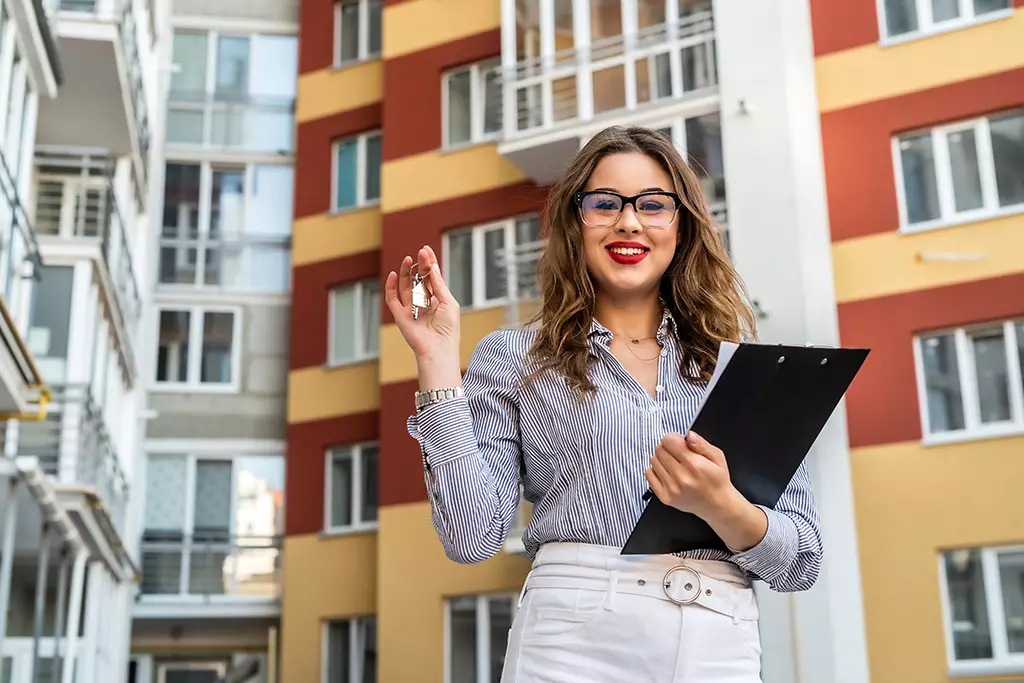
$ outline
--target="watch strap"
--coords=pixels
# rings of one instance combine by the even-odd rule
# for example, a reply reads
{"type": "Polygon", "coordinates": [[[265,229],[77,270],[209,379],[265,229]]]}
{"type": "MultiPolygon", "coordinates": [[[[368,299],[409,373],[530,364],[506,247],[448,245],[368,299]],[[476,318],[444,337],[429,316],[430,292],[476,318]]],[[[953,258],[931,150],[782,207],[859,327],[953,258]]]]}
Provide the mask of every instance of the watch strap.
{"type": "Polygon", "coordinates": [[[456,387],[424,390],[416,392],[415,397],[416,409],[419,411],[428,406],[446,400],[464,396],[464,389],[460,386],[456,387]]]}

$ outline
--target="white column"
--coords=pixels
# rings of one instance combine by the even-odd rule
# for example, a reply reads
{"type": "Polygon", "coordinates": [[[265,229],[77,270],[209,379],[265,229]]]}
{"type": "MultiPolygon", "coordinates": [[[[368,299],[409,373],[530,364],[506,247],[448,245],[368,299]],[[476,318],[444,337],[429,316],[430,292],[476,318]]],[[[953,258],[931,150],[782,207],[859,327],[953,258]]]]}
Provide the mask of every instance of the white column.
{"type": "MultiPolygon", "coordinates": [[[[4,507],[2,532],[3,536],[0,540],[0,652],[4,651],[3,646],[6,635],[9,610],[9,603],[17,522],[17,499],[20,481],[17,474],[12,474],[7,481],[7,499],[4,507]]],[[[4,672],[0,666],[0,683],[11,683],[4,680],[4,672]]]]}
{"type": "MultiPolygon", "coordinates": [[[[714,0],[730,234],[735,262],[753,297],[769,316],[759,324],[763,342],[838,345],[838,331],[808,3],[714,0]]],[[[844,407],[840,406],[816,443],[809,460],[825,548],[824,565],[816,586],[811,591],[787,596],[758,590],[763,600],[764,683],[866,683],[869,679],[861,588],[844,407]]]]}
{"type": "Polygon", "coordinates": [[[92,562],[89,566],[86,597],[84,641],[77,667],[78,673],[75,679],[75,683],[94,683],[95,677],[101,627],[101,618],[108,604],[104,581],[105,568],[98,562],[92,562]]]}
{"type": "Polygon", "coordinates": [[[66,648],[62,671],[61,683],[74,683],[74,678],[76,666],[76,658],[79,648],[80,617],[81,613],[88,554],[85,549],[80,549],[75,557],[71,580],[70,594],[67,605],[68,614],[66,636],[66,648]]]}

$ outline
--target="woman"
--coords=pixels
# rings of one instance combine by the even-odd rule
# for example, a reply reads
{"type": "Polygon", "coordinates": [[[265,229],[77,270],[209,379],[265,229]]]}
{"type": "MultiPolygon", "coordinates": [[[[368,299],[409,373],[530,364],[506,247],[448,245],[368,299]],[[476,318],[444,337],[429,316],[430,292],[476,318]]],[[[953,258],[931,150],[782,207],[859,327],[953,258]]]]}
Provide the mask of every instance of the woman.
{"type": "Polygon", "coordinates": [[[462,563],[480,562],[499,552],[517,510],[520,488],[535,506],[522,541],[533,560],[509,637],[502,683],[631,681],[707,683],[760,681],[760,642],[752,580],[761,580],[777,591],[804,591],[815,582],[822,558],[819,526],[806,469],[802,466],[774,510],[751,505],[730,483],[727,455],[688,429],[715,365],[719,342],[753,338],[754,322],[740,283],[717,236],[697,179],[668,138],[649,129],[612,127],[591,138],[550,193],[547,209],[548,244],[538,267],[543,299],[535,330],[502,330],[486,336],[477,346],[463,378],[459,358],[459,308],[443,280],[433,249],[426,246],[387,277],[386,301],[418,362],[417,414],[409,419],[409,431],[421,444],[434,526],[449,558],[462,563]],[[648,486],[663,503],[702,517],[732,551],[706,550],[671,556],[621,556],[620,550],[641,513],[648,486]],[[430,297],[413,310],[412,289],[422,275],[430,297]]]}

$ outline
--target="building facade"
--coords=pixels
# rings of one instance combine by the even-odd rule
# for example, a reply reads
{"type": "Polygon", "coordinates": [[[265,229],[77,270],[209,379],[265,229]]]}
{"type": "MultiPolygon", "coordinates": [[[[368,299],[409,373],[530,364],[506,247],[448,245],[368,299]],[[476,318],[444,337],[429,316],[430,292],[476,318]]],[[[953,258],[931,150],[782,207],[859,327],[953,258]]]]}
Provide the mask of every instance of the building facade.
{"type": "Polygon", "coordinates": [[[816,67],[839,322],[843,345],[872,347],[871,358],[849,396],[849,431],[871,676],[875,683],[926,683],[950,680],[994,680],[1024,673],[1024,514],[1019,503],[1019,482],[1024,480],[1024,388],[1024,244],[1024,1],[916,2],[912,0],[862,0],[840,4],[812,0],[816,67]]]}
{"type": "Polygon", "coordinates": [[[145,376],[148,416],[144,440],[145,497],[138,511],[142,580],[132,628],[132,682],[229,681],[276,682],[280,602],[281,536],[284,529],[285,413],[290,305],[295,86],[297,66],[297,2],[208,3],[180,0],[167,7],[168,39],[160,54],[164,70],[160,96],[166,131],[158,142],[164,162],[153,174],[160,224],[151,230],[146,246],[155,264],[147,281],[152,303],[145,312],[145,376]]]}

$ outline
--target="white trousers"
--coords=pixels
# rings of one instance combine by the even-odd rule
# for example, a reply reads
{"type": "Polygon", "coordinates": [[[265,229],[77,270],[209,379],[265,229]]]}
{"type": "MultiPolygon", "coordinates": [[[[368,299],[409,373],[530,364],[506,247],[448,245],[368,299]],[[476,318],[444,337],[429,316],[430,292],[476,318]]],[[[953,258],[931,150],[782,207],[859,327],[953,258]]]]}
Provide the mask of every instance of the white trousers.
{"type": "Polygon", "coordinates": [[[757,602],[747,578],[735,565],[726,562],[683,560],[670,556],[622,556],[616,548],[574,543],[555,543],[541,546],[519,597],[519,607],[511,627],[501,683],[747,683],[760,683],[760,644],[757,602]]]}

